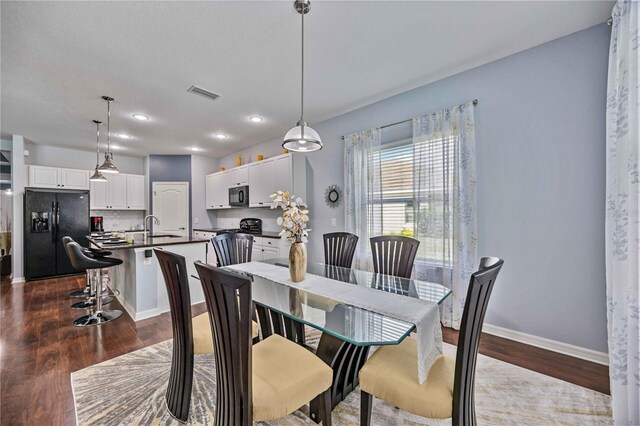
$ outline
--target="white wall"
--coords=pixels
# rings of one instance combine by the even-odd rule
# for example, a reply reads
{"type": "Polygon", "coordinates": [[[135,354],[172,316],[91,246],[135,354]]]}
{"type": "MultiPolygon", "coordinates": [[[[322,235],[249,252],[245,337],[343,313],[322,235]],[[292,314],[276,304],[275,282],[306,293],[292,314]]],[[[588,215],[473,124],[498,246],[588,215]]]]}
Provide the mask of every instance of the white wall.
{"type": "Polygon", "coordinates": [[[14,200],[13,205],[12,255],[12,283],[24,282],[23,243],[23,200],[25,184],[25,175],[23,171],[25,162],[24,152],[25,146],[23,137],[14,134],[12,144],[12,156],[11,160],[12,170],[12,187],[14,200]]]}
{"type": "MultiPolygon", "coordinates": [[[[313,175],[315,193],[308,197],[311,211],[309,254],[311,261],[322,261],[322,233],[344,229],[344,208],[330,209],[323,201],[324,189],[331,184],[344,185],[342,135],[407,119],[477,98],[480,105],[475,109],[478,181],[479,254],[503,257],[505,262],[488,309],[486,322],[513,330],[603,352],[607,351],[604,247],[605,163],[605,116],[608,51],[610,28],[603,24],[387,99],[320,123],[310,123],[323,139],[324,149],[307,155],[313,175]],[[329,226],[333,217],[337,219],[337,228],[329,226]]],[[[258,153],[271,156],[281,153],[281,137],[241,152],[244,158],[254,159],[258,153]]],[[[235,154],[220,158],[220,167],[234,167],[235,154]]],[[[292,111],[292,127],[297,119],[296,111],[292,111]]]]}
{"type": "MultiPolygon", "coordinates": [[[[96,162],[96,155],[95,151],[92,152],[27,142],[24,147],[29,151],[29,155],[25,160],[26,164],[56,167],[61,167],[77,169],[85,169],[94,170],[96,162]]],[[[144,163],[144,158],[121,155],[116,151],[114,151],[114,161],[120,172],[132,174],[145,174],[144,163]]],[[[103,151],[100,156],[100,165],[104,159],[103,151]]]]}

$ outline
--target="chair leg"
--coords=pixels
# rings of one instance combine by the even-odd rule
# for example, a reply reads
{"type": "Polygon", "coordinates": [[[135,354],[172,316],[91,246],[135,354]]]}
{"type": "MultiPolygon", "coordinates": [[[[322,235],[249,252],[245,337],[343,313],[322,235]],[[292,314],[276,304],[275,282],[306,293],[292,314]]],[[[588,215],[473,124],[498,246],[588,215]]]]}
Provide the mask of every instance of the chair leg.
{"type": "Polygon", "coordinates": [[[320,405],[321,403],[320,411],[321,409],[322,422],[323,426],[331,426],[332,422],[332,398],[331,393],[332,387],[329,387],[323,394],[320,399],[320,405]]]}
{"type": "Polygon", "coordinates": [[[361,416],[360,425],[363,426],[369,426],[371,422],[372,403],[373,397],[369,394],[361,390],[360,402],[361,400],[361,409],[360,418],[361,416]]]}

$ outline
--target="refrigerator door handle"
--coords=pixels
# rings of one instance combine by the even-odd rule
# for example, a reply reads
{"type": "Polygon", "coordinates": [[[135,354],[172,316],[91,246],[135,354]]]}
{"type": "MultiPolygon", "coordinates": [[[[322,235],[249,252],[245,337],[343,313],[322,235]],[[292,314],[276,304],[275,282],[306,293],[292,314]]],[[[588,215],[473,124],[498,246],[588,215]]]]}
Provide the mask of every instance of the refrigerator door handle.
{"type": "Polygon", "coordinates": [[[59,231],[59,227],[60,223],[59,218],[60,220],[60,211],[59,202],[56,202],[56,219],[55,217],[56,223],[56,239],[58,239],[59,235],[58,236],[59,231]]]}
{"type": "Polygon", "coordinates": [[[56,202],[54,201],[52,202],[51,213],[51,219],[50,217],[51,225],[51,230],[52,242],[55,243],[56,241],[56,233],[57,229],[56,224],[56,202]]]}

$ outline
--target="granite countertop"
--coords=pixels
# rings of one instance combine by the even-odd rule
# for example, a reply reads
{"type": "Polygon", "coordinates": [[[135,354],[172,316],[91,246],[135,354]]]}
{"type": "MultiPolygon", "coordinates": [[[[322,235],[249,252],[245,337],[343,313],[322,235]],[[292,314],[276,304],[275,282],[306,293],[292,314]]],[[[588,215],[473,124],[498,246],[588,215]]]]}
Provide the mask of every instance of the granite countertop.
{"type": "Polygon", "coordinates": [[[122,243],[124,244],[104,244],[104,241],[96,240],[96,237],[87,236],[87,239],[94,245],[100,248],[107,250],[130,249],[139,248],[162,246],[182,244],[201,243],[207,243],[207,239],[178,236],[178,237],[163,236],[161,235],[148,237],[145,241],[142,234],[132,234],[134,238],[133,244],[122,243]]]}
{"type": "MultiPolygon", "coordinates": [[[[258,237],[262,237],[279,239],[280,238],[279,231],[262,231],[261,233],[257,234],[250,234],[258,237]]],[[[217,232],[228,228],[193,228],[193,231],[212,232],[217,232]]]]}

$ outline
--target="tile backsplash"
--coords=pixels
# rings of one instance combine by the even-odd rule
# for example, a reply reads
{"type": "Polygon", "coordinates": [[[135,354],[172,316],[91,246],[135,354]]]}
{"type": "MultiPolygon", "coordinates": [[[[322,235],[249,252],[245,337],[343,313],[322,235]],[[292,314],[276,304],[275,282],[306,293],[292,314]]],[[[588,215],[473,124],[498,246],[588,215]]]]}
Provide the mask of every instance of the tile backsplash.
{"type": "Polygon", "coordinates": [[[140,229],[144,228],[143,224],[145,213],[144,211],[114,210],[100,211],[102,210],[92,210],[90,213],[91,216],[103,216],[103,225],[105,231],[124,231],[140,229]]]}

